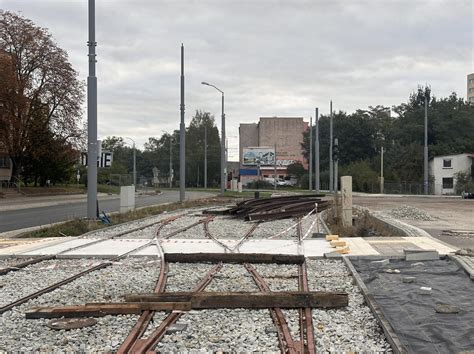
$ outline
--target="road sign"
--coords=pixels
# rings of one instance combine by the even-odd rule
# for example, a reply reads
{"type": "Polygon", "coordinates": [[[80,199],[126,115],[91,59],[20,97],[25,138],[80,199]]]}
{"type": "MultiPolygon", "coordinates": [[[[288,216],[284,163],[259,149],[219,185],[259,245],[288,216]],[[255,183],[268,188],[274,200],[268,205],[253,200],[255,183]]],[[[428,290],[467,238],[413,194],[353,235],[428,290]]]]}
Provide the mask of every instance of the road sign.
{"type": "MultiPolygon", "coordinates": [[[[111,167],[113,159],[113,154],[112,152],[108,152],[102,151],[100,155],[100,156],[97,157],[97,166],[103,168],[111,167]]],[[[82,154],[81,152],[81,165],[86,166],[88,165],[88,162],[87,153],[83,152],[82,154]]]]}

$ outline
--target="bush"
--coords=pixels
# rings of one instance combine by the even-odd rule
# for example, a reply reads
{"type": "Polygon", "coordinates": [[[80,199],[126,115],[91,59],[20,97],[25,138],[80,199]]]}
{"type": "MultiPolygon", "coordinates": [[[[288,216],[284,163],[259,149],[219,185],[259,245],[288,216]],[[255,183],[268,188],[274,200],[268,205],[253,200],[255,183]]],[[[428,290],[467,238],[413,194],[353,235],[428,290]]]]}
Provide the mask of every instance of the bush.
{"type": "Polygon", "coordinates": [[[259,181],[255,180],[256,181],[252,181],[247,184],[247,188],[252,189],[272,189],[274,188],[273,184],[270,183],[266,181],[260,180],[259,181]]]}

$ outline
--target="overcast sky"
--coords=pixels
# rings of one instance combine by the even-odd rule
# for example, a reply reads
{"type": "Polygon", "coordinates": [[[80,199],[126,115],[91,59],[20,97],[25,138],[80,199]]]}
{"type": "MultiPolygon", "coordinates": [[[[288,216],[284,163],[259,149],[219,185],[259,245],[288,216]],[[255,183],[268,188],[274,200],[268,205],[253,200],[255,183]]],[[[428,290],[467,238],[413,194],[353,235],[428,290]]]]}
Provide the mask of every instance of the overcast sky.
{"type": "MultiPolygon", "coordinates": [[[[244,122],[257,122],[260,116],[302,116],[307,120],[314,115],[314,106],[324,115],[329,111],[329,99],[334,100],[334,108],[350,112],[379,104],[390,106],[406,102],[409,94],[420,84],[429,83],[435,96],[444,97],[455,91],[461,97],[466,97],[466,74],[474,72],[473,63],[473,0],[394,0],[297,1],[233,0],[198,1],[172,0],[96,0],[99,138],[110,135],[129,136],[141,145],[151,137],[179,128],[180,83],[180,44],[185,44],[186,106],[186,126],[197,109],[213,112],[220,130],[220,95],[213,88],[200,85],[201,81],[212,83],[225,92],[226,130],[229,142],[229,159],[238,160],[238,125],[244,122]]],[[[59,45],[68,52],[73,65],[85,82],[87,75],[87,0],[0,0],[0,9],[20,12],[38,25],[49,29],[59,45]]]]}

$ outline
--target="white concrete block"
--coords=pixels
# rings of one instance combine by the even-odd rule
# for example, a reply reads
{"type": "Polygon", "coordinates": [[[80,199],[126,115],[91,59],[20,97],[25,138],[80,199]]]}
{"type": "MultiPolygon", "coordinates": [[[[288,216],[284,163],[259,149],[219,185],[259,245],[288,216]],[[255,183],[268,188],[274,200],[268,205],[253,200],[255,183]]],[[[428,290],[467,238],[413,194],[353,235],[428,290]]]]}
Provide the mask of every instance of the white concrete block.
{"type": "Polygon", "coordinates": [[[120,213],[124,213],[135,209],[135,186],[122,186],[120,189],[120,213]]]}
{"type": "Polygon", "coordinates": [[[352,176],[341,176],[341,190],[342,212],[342,222],[344,227],[348,227],[352,226],[352,176]]]}
{"type": "Polygon", "coordinates": [[[431,287],[420,287],[420,290],[421,294],[426,295],[431,295],[432,289],[431,287]]]}
{"type": "Polygon", "coordinates": [[[438,251],[434,250],[404,250],[405,256],[406,261],[420,261],[435,260],[439,260],[439,255],[438,251]]]}

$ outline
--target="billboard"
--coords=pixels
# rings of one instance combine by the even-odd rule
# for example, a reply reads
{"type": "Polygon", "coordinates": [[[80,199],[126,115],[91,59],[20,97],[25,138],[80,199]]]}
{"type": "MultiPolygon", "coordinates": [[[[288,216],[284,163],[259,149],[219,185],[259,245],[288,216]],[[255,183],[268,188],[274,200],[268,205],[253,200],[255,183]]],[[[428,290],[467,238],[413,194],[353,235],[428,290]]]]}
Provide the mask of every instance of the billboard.
{"type": "Polygon", "coordinates": [[[275,149],[272,147],[250,147],[243,149],[243,165],[252,166],[273,166],[275,163],[275,149]]]}

